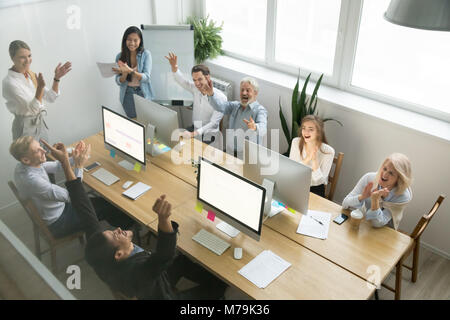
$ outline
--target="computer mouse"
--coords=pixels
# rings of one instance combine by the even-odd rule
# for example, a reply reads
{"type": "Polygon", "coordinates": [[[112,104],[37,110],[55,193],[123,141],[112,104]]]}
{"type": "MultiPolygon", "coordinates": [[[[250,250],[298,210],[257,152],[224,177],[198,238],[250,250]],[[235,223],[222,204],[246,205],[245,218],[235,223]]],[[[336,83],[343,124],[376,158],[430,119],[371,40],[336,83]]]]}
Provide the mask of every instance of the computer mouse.
{"type": "Polygon", "coordinates": [[[242,248],[240,248],[236,247],[234,250],[234,257],[237,261],[238,260],[242,258],[242,248]]]}
{"type": "Polygon", "coordinates": [[[133,181],[126,181],[122,186],[123,189],[127,189],[130,185],[131,186],[132,183],[133,185],[133,181]]]}

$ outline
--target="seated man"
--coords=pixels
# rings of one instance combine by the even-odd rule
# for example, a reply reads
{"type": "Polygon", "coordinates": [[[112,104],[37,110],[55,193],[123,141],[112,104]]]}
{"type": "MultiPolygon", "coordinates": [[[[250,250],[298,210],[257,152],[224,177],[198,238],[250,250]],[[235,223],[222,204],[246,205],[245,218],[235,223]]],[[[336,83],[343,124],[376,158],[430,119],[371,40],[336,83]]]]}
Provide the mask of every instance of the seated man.
{"type": "Polygon", "coordinates": [[[171,204],[165,200],[165,194],[155,201],[153,209],[158,215],[158,241],[155,252],[151,253],[146,251],[134,244],[131,240],[133,233],[118,228],[113,231],[103,231],[100,226],[93,207],[84,189],[80,179],[76,177],[70,165],[69,158],[64,145],[60,143],[52,147],[47,144],[54,157],[61,162],[66,178],[66,185],[73,205],[81,220],[87,236],[86,259],[101,279],[107,283],[112,290],[118,291],[129,297],[136,297],[140,299],[217,299],[223,296],[226,285],[203,269],[186,258],[180,255],[172,262],[176,252],[176,238],[178,230],[178,224],[170,220],[171,210],[171,204]],[[172,290],[182,275],[201,285],[179,293],[172,290]]]}
{"type": "MultiPolygon", "coordinates": [[[[63,237],[78,231],[82,230],[81,223],[72,205],[69,201],[69,194],[66,189],[50,182],[48,175],[50,173],[55,173],[62,170],[61,164],[57,161],[46,161],[46,152],[41,146],[37,140],[30,136],[24,136],[14,141],[10,147],[10,153],[19,162],[15,168],[14,179],[21,196],[32,200],[42,218],[55,238],[63,237]]],[[[118,209],[102,198],[93,198],[92,200],[99,216],[99,219],[105,219],[113,226],[131,227],[134,223],[132,219],[118,209]]],[[[90,150],[90,145],[86,146],[84,142],[80,141],[74,150],[72,159],[77,177],[82,178],[83,174],[83,167],[89,156],[90,150]]]]}
{"type": "Polygon", "coordinates": [[[216,94],[212,89],[212,81],[208,79],[202,90],[209,96],[208,99],[214,109],[230,116],[229,121],[229,128],[227,129],[226,138],[227,143],[226,152],[241,157],[243,148],[244,138],[246,135],[251,140],[257,143],[261,143],[263,138],[266,134],[267,130],[267,111],[256,99],[258,92],[258,85],[255,79],[248,77],[241,80],[240,87],[240,101],[222,101],[218,99],[216,94]]]}
{"type": "MultiPolygon", "coordinates": [[[[177,61],[177,56],[173,53],[169,53],[168,57],[166,56],[171,66],[175,81],[182,87],[193,94],[193,111],[192,118],[193,126],[187,129],[190,131],[190,137],[200,137],[204,142],[209,144],[215,140],[219,130],[219,125],[224,113],[222,113],[214,110],[209,103],[208,98],[202,90],[203,87],[208,79],[210,79],[210,72],[208,67],[204,65],[197,65],[192,68],[191,72],[192,80],[194,81],[187,80],[178,68],[177,61]]],[[[227,98],[220,90],[213,88],[216,98],[221,101],[226,102],[227,98]]]]}

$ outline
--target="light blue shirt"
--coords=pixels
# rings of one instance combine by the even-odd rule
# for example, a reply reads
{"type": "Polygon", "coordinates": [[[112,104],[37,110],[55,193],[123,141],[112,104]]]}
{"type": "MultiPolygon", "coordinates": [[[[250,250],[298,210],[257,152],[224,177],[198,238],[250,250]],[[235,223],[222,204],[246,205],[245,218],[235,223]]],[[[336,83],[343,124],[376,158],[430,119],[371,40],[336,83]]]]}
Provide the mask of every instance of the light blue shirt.
{"type": "MultiPolygon", "coordinates": [[[[256,142],[261,143],[263,138],[267,132],[267,110],[257,101],[252,102],[244,108],[241,105],[240,101],[224,101],[217,98],[216,93],[212,96],[209,96],[208,99],[212,107],[216,110],[230,116],[229,119],[229,129],[236,130],[242,129],[241,130],[247,133],[253,130],[249,130],[247,124],[242,120],[249,120],[251,115],[256,125],[256,142]]],[[[233,150],[238,152],[242,151],[242,143],[236,143],[236,134],[234,134],[235,139],[227,139],[227,150],[233,150]]]]}
{"type": "Polygon", "coordinates": [[[129,256],[130,257],[136,254],[145,251],[142,248],[133,243],[133,249],[129,256]]]}
{"type": "MultiPolygon", "coordinates": [[[[38,210],[43,220],[49,225],[56,221],[62,213],[65,207],[65,203],[70,201],[69,193],[66,189],[50,182],[48,175],[48,173],[55,173],[63,170],[60,161],[49,161],[42,164],[37,168],[28,166],[18,162],[14,172],[14,179],[20,195],[25,199],[31,199],[38,210]]],[[[84,170],[76,168],[74,173],[77,177],[82,178],[84,170]]]]}
{"type": "MultiPolygon", "coordinates": [[[[372,172],[364,175],[359,181],[353,190],[347,195],[343,201],[342,206],[345,209],[350,207],[357,208],[361,208],[364,206],[366,210],[366,214],[365,216],[366,220],[371,221],[373,227],[382,227],[387,225],[393,228],[392,213],[386,208],[380,208],[376,210],[371,210],[371,198],[369,197],[360,202],[358,198],[362,193],[365,187],[369,182],[375,181],[377,172],[372,172]]],[[[402,203],[407,202],[413,197],[408,189],[401,195],[396,195],[397,188],[393,188],[388,195],[384,198],[383,202],[402,203]]],[[[380,185],[377,189],[381,189],[380,185]]]]}
{"type": "MultiPolygon", "coordinates": [[[[140,81],[140,87],[142,91],[145,98],[151,100],[154,96],[151,84],[151,79],[152,59],[151,54],[149,50],[145,50],[137,54],[137,72],[142,74],[142,78],[140,81]]],[[[124,99],[126,91],[128,85],[128,81],[120,82],[120,75],[116,75],[115,79],[117,84],[120,86],[120,102],[123,104],[124,99]]],[[[116,55],[116,63],[120,59],[121,53],[116,55]]]]}

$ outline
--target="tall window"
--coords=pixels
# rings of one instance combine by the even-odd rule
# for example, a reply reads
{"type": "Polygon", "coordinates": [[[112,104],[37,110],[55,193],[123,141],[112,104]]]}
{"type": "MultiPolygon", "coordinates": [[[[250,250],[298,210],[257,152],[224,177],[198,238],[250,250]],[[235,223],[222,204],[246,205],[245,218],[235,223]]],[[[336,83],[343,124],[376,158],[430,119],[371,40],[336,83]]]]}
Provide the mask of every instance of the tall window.
{"type": "Polygon", "coordinates": [[[252,57],[261,60],[265,58],[265,45],[267,5],[266,1],[256,0],[237,0],[215,1],[208,0],[206,3],[206,11],[210,18],[214,20],[220,24],[223,20],[224,25],[222,37],[223,39],[223,50],[235,53],[243,56],[252,57]]]}
{"type": "Polygon", "coordinates": [[[283,64],[305,68],[332,75],[336,45],[337,34],[339,21],[340,1],[314,0],[301,1],[295,0],[278,0],[276,10],[275,61],[283,64]]]}
{"type": "Polygon", "coordinates": [[[429,31],[403,27],[390,23],[384,19],[383,15],[389,4],[389,0],[364,1],[360,25],[357,48],[351,84],[355,86],[444,112],[450,113],[449,79],[450,75],[450,32],[429,31]]]}
{"type": "Polygon", "coordinates": [[[325,73],[324,82],[343,90],[366,96],[439,118],[450,122],[450,97],[449,93],[450,61],[450,32],[421,30],[399,26],[386,21],[383,16],[389,5],[389,0],[230,0],[226,1],[204,0],[207,14],[220,23],[224,21],[223,48],[228,54],[283,71],[296,74],[299,68],[305,72],[325,73]]]}

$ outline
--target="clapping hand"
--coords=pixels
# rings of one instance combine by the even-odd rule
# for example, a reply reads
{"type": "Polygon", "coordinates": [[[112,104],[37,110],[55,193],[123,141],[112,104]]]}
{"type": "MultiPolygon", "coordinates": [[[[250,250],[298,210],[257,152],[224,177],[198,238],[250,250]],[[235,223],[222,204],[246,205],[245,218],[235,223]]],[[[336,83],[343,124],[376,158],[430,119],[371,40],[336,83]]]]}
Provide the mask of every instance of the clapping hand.
{"type": "Polygon", "coordinates": [[[120,72],[120,73],[124,73],[128,74],[134,71],[133,70],[133,69],[127,65],[127,63],[120,60],[119,59],[118,64],[120,72]]]}
{"type": "Polygon", "coordinates": [[[86,146],[86,145],[82,139],[76,146],[73,152],[73,157],[74,163],[76,168],[83,168],[86,162],[89,158],[91,149],[91,145],[86,146]]]}
{"type": "Polygon", "coordinates": [[[46,84],[43,76],[40,72],[36,78],[37,82],[37,88],[44,88],[46,84]]]}
{"type": "Polygon", "coordinates": [[[55,75],[54,79],[57,80],[59,80],[70,71],[71,71],[71,62],[66,62],[62,67],[60,62],[55,69],[55,75]]]}
{"type": "Polygon", "coordinates": [[[63,143],[57,143],[52,146],[45,141],[46,140],[41,139],[40,141],[49,149],[52,155],[52,156],[62,163],[65,161],[68,161],[69,156],[63,143]]]}

